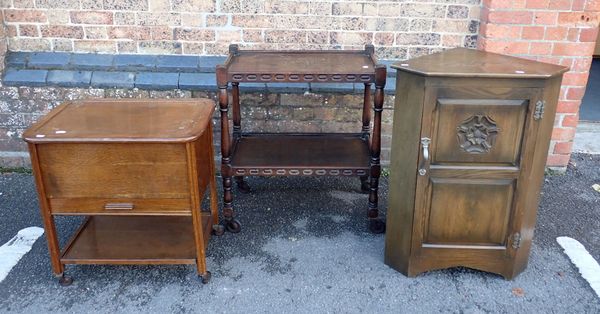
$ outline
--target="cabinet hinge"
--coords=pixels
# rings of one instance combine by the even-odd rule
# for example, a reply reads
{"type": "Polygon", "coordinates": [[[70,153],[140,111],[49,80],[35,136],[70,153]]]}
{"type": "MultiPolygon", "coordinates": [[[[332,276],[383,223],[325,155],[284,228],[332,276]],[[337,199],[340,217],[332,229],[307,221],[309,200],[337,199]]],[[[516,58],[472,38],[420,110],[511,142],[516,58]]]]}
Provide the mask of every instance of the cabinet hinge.
{"type": "Polygon", "coordinates": [[[513,249],[517,249],[520,248],[521,244],[521,235],[518,231],[517,233],[513,234],[512,239],[512,247],[513,249]]]}
{"type": "Polygon", "coordinates": [[[533,113],[534,120],[539,120],[543,118],[545,103],[545,101],[540,100],[536,103],[535,107],[534,114],[533,113]]]}

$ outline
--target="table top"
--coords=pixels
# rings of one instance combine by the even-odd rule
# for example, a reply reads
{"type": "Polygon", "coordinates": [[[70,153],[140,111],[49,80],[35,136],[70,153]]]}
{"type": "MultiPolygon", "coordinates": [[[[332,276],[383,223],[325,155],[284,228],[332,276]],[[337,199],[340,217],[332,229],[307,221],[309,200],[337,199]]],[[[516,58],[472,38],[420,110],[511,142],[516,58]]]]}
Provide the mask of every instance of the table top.
{"type": "Polygon", "coordinates": [[[394,63],[391,67],[400,71],[410,72],[426,76],[463,77],[468,77],[472,78],[481,77],[512,78],[547,78],[558,75],[568,71],[568,67],[540,62],[509,56],[472,49],[462,48],[456,48],[404,61],[394,63]]]}
{"type": "Polygon", "coordinates": [[[214,100],[206,99],[194,99],[172,100],[144,99],[126,100],[97,100],[73,101],[64,103],[54,109],[24,132],[23,137],[25,141],[34,143],[55,142],[188,142],[197,139],[208,127],[211,121],[215,106],[214,100]]]}
{"type": "MultiPolygon", "coordinates": [[[[315,50],[283,51],[239,50],[235,48],[223,66],[227,71],[228,80],[234,82],[355,82],[368,82],[373,81],[378,68],[372,47],[368,46],[365,50],[315,50]]],[[[384,70],[385,66],[379,66],[384,70]]]]}

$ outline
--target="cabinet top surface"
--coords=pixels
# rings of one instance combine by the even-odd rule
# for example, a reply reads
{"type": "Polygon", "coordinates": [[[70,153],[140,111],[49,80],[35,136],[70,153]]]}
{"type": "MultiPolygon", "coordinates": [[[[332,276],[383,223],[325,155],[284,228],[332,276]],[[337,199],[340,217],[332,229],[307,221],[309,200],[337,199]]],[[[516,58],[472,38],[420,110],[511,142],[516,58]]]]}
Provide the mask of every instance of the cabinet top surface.
{"type": "Polygon", "coordinates": [[[297,74],[354,74],[358,75],[375,73],[375,61],[372,56],[363,51],[240,51],[239,53],[232,56],[229,63],[226,66],[229,73],[252,74],[274,74],[283,73],[288,74],[292,73],[297,74]]]}
{"type": "Polygon", "coordinates": [[[95,100],[66,102],[54,109],[24,132],[23,137],[25,141],[34,143],[53,142],[188,142],[197,139],[208,127],[211,120],[215,105],[213,101],[208,99],[162,100],[95,100]]]}
{"type": "Polygon", "coordinates": [[[456,48],[433,54],[405,61],[394,63],[391,67],[400,71],[410,72],[426,76],[457,77],[484,77],[517,78],[547,78],[562,74],[568,70],[568,67],[540,62],[509,56],[472,49],[460,48],[456,48]]]}

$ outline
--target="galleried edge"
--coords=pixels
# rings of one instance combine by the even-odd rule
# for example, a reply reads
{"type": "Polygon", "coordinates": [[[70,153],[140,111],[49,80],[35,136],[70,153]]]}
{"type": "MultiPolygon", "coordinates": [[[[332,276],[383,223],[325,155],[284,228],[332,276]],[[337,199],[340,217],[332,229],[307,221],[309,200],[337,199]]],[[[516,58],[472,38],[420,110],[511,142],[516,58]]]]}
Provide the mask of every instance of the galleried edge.
{"type": "Polygon", "coordinates": [[[473,115],[461,123],[457,128],[457,136],[459,145],[461,149],[468,153],[477,154],[488,153],[494,145],[496,137],[500,130],[494,120],[488,116],[482,115],[473,115]]]}

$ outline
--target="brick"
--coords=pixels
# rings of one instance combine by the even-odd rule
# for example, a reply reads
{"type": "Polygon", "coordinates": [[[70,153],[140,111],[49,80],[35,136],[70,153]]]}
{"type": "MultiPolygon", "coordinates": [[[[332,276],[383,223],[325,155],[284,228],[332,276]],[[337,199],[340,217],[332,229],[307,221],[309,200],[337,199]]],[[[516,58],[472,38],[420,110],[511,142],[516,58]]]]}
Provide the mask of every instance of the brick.
{"type": "Polygon", "coordinates": [[[171,0],[172,6],[173,11],[188,12],[214,12],[216,8],[215,7],[215,1],[197,0],[171,0]]]}
{"type": "Polygon", "coordinates": [[[486,51],[494,52],[498,53],[507,54],[527,54],[529,51],[529,42],[502,41],[486,41],[486,51]]]}
{"type": "Polygon", "coordinates": [[[139,12],[139,10],[136,15],[137,17],[136,21],[139,25],[146,26],[181,26],[181,14],[177,13],[167,12],[161,12],[157,13],[151,12],[139,12]]]}
{"type": "Polygon", "coordinates": [[[491,11],[488,16],[488,21],[492,23],[507,24],[531,24],[533,17],[533,13],[530,11],[491,11]]]}
{"type": "Polygon", "coordinates": [[[148,0],[148,7],[149,11],[169,11],[171,7],[170,2],[170,0],[148,0]]]}
{"type": "Polygon", "coordinates": [[[16,38],[8,38],[8,47],[10,51],[46,51],[51,50],[51,40],[44,38],[16,38]]]}
{"type": "Polygon", "coordinates": [[[296,2],[281,0],[270,0],[265,2],[265,13],[280,14],[308,14],[309,8],[309,2],[296,2]]]}
{"type": "Polygon", "coordinates": [[[48,72],[47,81],[48,84],[60,86],[65,87],[89,87],[91,79],[92,73],[91,71],[76,71],[56,70],[52,70],[48,72]]]}
{"type": "Polygon", "coordinates": [[[600,11],[600,1],[596,0],[587,0],[585,4],[585,11],[600,11]]]}
{"type": "Polygon", "coordinates": [[[573,139],[575,134],[576,129],[574,128],[554,128],[552,132],[551,140],[560,140],[569,141],[573,139]]]}
{"type": "Polygon", "coordinates": [[[549,2],[549,0],[527,0],[526,3],[526,8],[531,9],[544,9],[548,8],[549,2]]]}
{"type": "Polygon", "coordinates": [[[181,72],[183,71],[188,72],[197,71],[199,66],[199,62],[200,60],[198,56],[180,56],[164,55],[162,56],[158,56],[156,65],[156,69],[159,71],[169,72],[170,71],[177,72],[181,72]]]}
{"type": "Polygon", "coordinates": [[[84,36],[83,28],[80,26],[70,26],[56,25],[52,25],[46,26],[44,25],[40,27],[41,31],[43,37],[63,38],[78,39],[82,39],[84,36]]]}
{"type": "Polygon", "coordinates": [[[565,40],[568,33],[569,28],[561,26],[557,27],[547,27],[545,33],[544,39],[547,40],[551,40],[556,41],[565,40]]]}
{"type": "Polygon", "coordinates": [[[144,40],[151,39],[150,29],[146,27],[128,26],[117,26],[113,27],[108,27],[108,38],[121,39],[144,40]]]}
{"type": "Polygon", "coordinates": [[[343,3],[333,3],[332,6],[332,14],[335,15],[345,15],[358,16],[362,15],[363,11],[363,4],[361,3],[345,3],[341,2],[343,3]]]}
{"type": "Polygon", "coordinates": [[[59,8],[62,9],[68,9],[79,8],[80,2],[79,4],[79,0],[36,0],[36,8],[55,9],[59,8]]]}
{"type": "Polygon", "coordinates": [[[70,61],[70,65],[76,68],[86,70],[90,70],[107,69],[113,67],[113,55],[107,54],[72,54],[70,61]]]}
{"type": "Polygon", "coordinates": [[[577,127],[577,126],[579,122],[579,115],[577,114],[570,114],[568,115],[564,115],[561,125],[563,127],[577,127]]]}
{"type": "Polygon", "coordinates": [[[382,33],[375,33],[373,42],[375,45],[386,46],[392,46],[394,43],[394,33],[386,33],[380,32],[382,33]]]}
{"type": "Polygon", "coordinates": [[[554,146],[553,152],[556,154],[570,154],[572,150],[573,146],[573,142],[557,142],[554,146]]]}
{"type": "Polygon", "coordinates": [[[49,25],[54,25],[69,24],[70,20],[70,15],[68,10],[49,10],[46,13],[49,25]]]}
{"type": "Polygon", "coordinates": [[[181,25],[184,27],[204,27],[205,23],[205,18],[203,14],[191,13],[182,13],[181,16],[181,25]]]}
{"type": "Polygon", "coordinates": [[[600,20],[599,16],[600,12],[560,12],[558,15],[558,21],[559,25],[565,26],[580,27],[597,27],[600,20]]]}
{"type": "Polygon", "coordinates": [[[548,9],[555,10],[571,10],[572,0],[550,0],[548,5],[548,9]]]}
{"type": "Polygon", "coordinates": [[[214,41],[216,36],[214,30],[204,29],[180,28],[176,28],[174,34],[174,40],[201,41],[214,41]]]}
{"type": "Polygon", "coordinates": [[[51,52],[36,52],[38,53],[33,53],[29,56],[29,60],[27,65],[29,69],[30,68],[44,69],[65,67],[69,63],[71,55],[69,53],[51,52]]]}
{"type": "Polygon", "coordinates": [[[115,11],[113,20],[115,25],[134,25],[135,23],[135,13],[131,12],[116,12],[115,11]]]}
{"type": "Polygon", "coordinates": [[[116,53],[116,45],[114,41],[104,40],[75,40],[73,44],[74,48],[74,51],[79,52],[91,52],[95,53],[99,52],[104,53],[116,53]]]}
{"type": "Polygon", "coordinates": [[[557,111],[559,113],[570,113],[574,114],[578,112],[581,101],[568,101],[562,100],[558,102],[557,111]]]}
{"type": "Polygon", "coordinates": [[[516,39],[520,38],[521,33],[522,29],[520,26],[505,25],[491,24],[486,24],[481,30],[482,35],[483,35],[487,38],[497,38],[508,39],[512,38],[516,39]]]}
{"type": "Polygon", "coordinates": [[[47,70],[23,70],[7,69],[4,76],[3,80],[3,84],[10,86],[42,86],[46,84],[46,79],[48,72],[47,70]]]}
{"type": "Polygon", "coordinates": [[[447,18],[456,19],[464,19],[469,17],[469,8],[468,6],[460,5],[449,5],[448,8],[448,12],[446,16],[447,18]]]}
{"type": "Polygon", "coordinates": [[[145,54],[182,54],[182,45],[180,42],[170,41],[142,41],[138,43],[138,52],[145,54]]]}
{"type": "Polygon", "coordinates": [[[570,155],[563,155],[549,154],[547,158],[546,165],[549,166],[567,166],[569,162],[570,158],[570,155]]]}
{"type": "Polygon", "coordinates": [[[588,73],[567,72],[563,75],[562,86],[586,86],[588,78],[588,73]]]}
{"type": "Polygon", "coordinates": [[[113,24],[113,13],[104,11],[71,11],[70,15],[72,23],[79,24],[113,24]]]}
{"type": "Polygon", "coordinates": [[[148,0],[129,0],[125,1],[121,0],[104,0],[104,10],[113,10],[136,11],[148,11],[148,0]]]}
{"type": "Polygon", "coordinates": [[[433,45],[431,46],[439,45],[441,41],[441,35],[436,33],[401,33],[396,35],[396,44],[399,45],[433,45]]]}
{"type": "Polygon", "coordinates": [[[135,87],[145,89],[153,89],[157,90],[172,89],[178,88],[179,73],[165,72],[141,72],[136,75],[135,82],[135,87]]]}
{"type": "Polygon", "coordinates": [[[117,41],[117,52],[121,54],[126,53],[137,53],[137,42],[131,41],[117,41]]]}
{"type": "Polygon", "coordinates": [[[585,86],[583,87],[569,87],[567,92],[567,96],[566,96],[568,100],[581,100],[583,97],[585,93],[585,86]]]}
{"type": "Polygon", "coordinates": [[[530,40],[540,40],[544,38],[544,27],[540,26],[525,26],[524,28],[523,26],[521,38],[523,39],[530,40]]]}
{"type": "Polygon", "coordinates": [[[558,56],[590,56],[594,53],[595,45],[592,41],[592,43],[555,43],[553,50],[553,55],[558,56]]]}
{"type": "Polygon", "coordinates": [[[276,30],[265,30],[265,42],[270,43],[307,43],[307,32],[303,31],[298,31],[276,30]]]}
{"type": "Polygon", "coordinates": [[[134,84],[135,74],[130,72],[114,72],[98,71],[94,71],[92,75],[91,82],[91,86],[99,88],[133,88],[134,84]]]}
{"type": "Polygon", "coordinates": [[[47,22],[47,17],[44,11],[36,10],[26,10],[12,9],[8,9],[4,11],[4,18],[6,22],[26,22],[43,23],[47,22]]]}
{"type": "Polygon", "coordinates": [[[531,42],[530,44],[530,48],[529,53],[532,55],[547,55],[551,53],[552,51],[552,43],[544,42],[531,42]]]}
{"type": "Polygon", "coordinates": [[[108,38],[107,31],[106,27],[102,26],[87,26],[85,27],[84,28],[85,38],[88,39],[106,39],[108,38]]]}
{"type": "Polygon", "coordinates": [[[18,28],[19,36],[28,37],[40,37],[40,33],[37,25],[22,24],[18,26],[18,28]]]}
{"type": "Polygon", "coordinates": [[[193,90],[212,89],[216,89],[216,76],[212,73],[181,73],[179,79],[179,89],[193,90]]]}
{"type": "Polygon", "coordinates": [[[593,27],[595,28],[585,28],[580,30],[579,39],[580,42],[595,42],[598,37],[598,27],[593,27]]]}
{"type": "Polygon", "coordinates": [[[558,13],[556,12],[548,11],[544,11],[542,12],[536,11],[534,15],[533,22],[533,24],[538,25],[557,25],[558,13]]]}
{"type": "Polygon", "coordinates": [[[223,27],[227,25],[229,17],[226,15],[222,15],[208,14],[210,15],[206,15],[206,26],[209,27],[223,27]]]}

